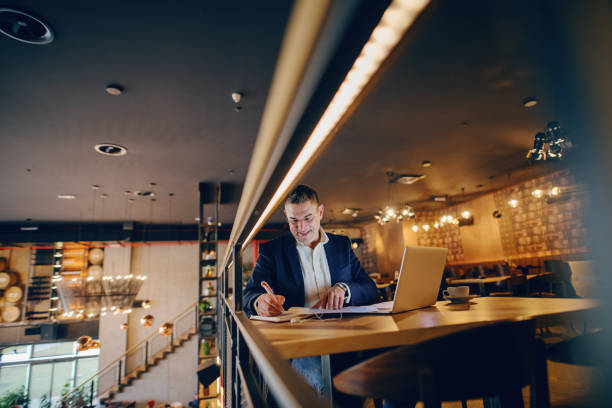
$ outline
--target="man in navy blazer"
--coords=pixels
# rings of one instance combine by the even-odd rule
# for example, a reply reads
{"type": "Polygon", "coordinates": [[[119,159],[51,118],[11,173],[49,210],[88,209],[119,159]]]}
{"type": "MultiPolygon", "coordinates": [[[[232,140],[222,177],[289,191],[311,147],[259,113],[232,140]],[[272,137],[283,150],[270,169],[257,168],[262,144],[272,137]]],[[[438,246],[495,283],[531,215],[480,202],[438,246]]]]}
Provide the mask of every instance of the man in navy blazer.
{"type": "MultiPolygon", "coordinates": [[[[299,185],[286,198],[284,211],[288,221],[291,233],[261,245],[256,265],[243,294],[244,311],[249,315],[254,314],[265,316],[279,315],[285,309],[295,306],[322,307],[330,309],[340,309],[346,305],[359,305],[375,303],[377,299],[377,290],[374,283],[365,272],[352,249],[350,241],[347,237],[325,233],[320,224],[323,214],[324,207],[319,201],[317,193],[309,186],[299,185]],[[270,294],[262,286],[262,281],[269,287],[270,294]]],[[[291,363],[293,367],[319,394],[323,394],[325,382],[323,378],[321,358],[316,356],[293,359],[291,363]]],[[[331,356],[331,369],[332,375],[357,362],[351,354],[331,356]]],[[[341,406],[360,406],[362,401],[358,398],[335,392],[334,402],[341,406]]]]}
{"type": "Polygon", "coordinates": [[[247,314],[257,314],[267,316],[279,315],[285,309],[296,306],[322,307],[332,309],[339,309],[346,305],[361,305],[375,303],[377,299],[377,290],[374,283],[365,272],[353,251],[348,237],[327,233],[320,226],[324,208],[319,202],[317,193],[308,186],[299,185],[289,194],[285,202],[285,210],[291,233],[261,245],[256,265],[243,293],[244,309],[247,314]],[[275,295],[268,294],[261,284],[264,280],[271,288],[275,295]]]}

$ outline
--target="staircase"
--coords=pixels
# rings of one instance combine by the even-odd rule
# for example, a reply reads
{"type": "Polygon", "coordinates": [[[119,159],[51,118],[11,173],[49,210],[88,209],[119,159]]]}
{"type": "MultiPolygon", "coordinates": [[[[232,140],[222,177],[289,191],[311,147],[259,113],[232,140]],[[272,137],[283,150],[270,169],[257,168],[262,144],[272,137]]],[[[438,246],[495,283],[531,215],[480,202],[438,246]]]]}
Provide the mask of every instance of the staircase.
{"type": "Polygon", "coordinates": [[[198,316],[197,304],[194,303],[170,321],[173,325],[173,331],[165,337],[158,330],[128,350],[118,358],[78,385],[59,400],[59,406],[64,406],[70,399],[71,395],[80,393],[87,399],[92,400],[98,397],[104,397],[113,398],[140,377],[186,342],[197,333],[196,323],[198,316]]]}
{"type": "Polygon", "coordinates": [[[180,347],[194,335],[197,333],[195,327],[180,337],[175,339],[172,343],[156,354],[150,357],[147,364],[144,364],[132,371],[120,380],[119,384],[114,385],[108,390],[108,398],[114,398],[116,394],[122,392],[124,388],[129,386],[137,379],[147,372],[161,361],[165,359],[168,355],[173,353],[176,349],[180,347]]]}

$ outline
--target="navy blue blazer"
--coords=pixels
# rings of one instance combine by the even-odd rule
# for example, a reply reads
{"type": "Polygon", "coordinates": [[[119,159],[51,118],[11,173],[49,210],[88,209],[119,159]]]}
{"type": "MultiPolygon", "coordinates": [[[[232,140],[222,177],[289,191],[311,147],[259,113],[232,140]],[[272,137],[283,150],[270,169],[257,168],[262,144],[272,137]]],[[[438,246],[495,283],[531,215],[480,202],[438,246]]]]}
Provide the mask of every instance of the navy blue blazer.
{"type": "MultiPolygon", "coordinates": [[[[266,292],[261,286],[261,281],[266,281],[272,288],[275,294],[285,295],[285,309],[295,306],[303,307],[305,302],[304,284],[300,262],[295,239],[291,234],[286,234],[278,238],[260,245],[258,258],[252,275],[247,284],[243,294],[243,304],[244,310],[248,315],[255,314],[253,303],[257,297],[266,292]]],[[[331,285],[341,282],[347,283],[351,294],[350,305],[362,305],[375,303],[377,299],[377,292],[376,285],[365,272],[353,251],[349,237],[327,233],[329,240],[324,246],[330,271],[331,285]]]]}

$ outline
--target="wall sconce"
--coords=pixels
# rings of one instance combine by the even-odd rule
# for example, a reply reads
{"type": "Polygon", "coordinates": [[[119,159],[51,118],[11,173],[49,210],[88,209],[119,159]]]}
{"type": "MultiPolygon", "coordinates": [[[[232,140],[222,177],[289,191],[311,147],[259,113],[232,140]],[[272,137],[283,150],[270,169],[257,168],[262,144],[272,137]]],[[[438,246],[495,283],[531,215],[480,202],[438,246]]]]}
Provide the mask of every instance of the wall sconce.
{"type": "Polygon", "coordinates": [[[358,248],[364,242],[362,238],[357,238],[355,239],[351,239],[351,245],[354,250],[358,248]]]}
{"type": "Polygon", "coordinates": [[[463,211],[460,218],[458,220],[458,225],[460,226],[473,225],[474,223],[474,218],[472,214],[468,211],[463,211]]]}

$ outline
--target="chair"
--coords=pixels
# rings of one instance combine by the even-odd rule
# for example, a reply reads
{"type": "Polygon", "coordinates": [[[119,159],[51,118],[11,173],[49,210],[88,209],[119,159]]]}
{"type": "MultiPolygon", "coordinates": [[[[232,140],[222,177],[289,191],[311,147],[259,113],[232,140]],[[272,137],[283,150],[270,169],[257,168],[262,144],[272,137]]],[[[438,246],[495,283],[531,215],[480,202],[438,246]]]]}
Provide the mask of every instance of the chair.
{"type": "Polygon", "coordinates": [[[575,298],[579,297],[576,293],[571,282],[571,270],[568,264],[560,260],[544,260],[544,268],[549,274],[534,278],[531,285],[537,289],[529,295],[541,297],[568,297],[575,298]]]}
{"type": "Polygon", "coordinates": [[[409,405],[423,400],[425,408],[441,407],[441,401],[451,401],[498,396],[501,407],[523,407],[521,387],[530,384],[530,408],[550,407],[544,343],[535,337],[535,323],[531,321],[505,322],[468,329],[421,343],[415,346],[401,347],[376,356],[342,372],[334,378],[334,384],[338,390],[349,394],[395,401],[409,405]],[[502,353],[505,358],[503,364],[493,357],[502,353]]]}
{"type": "Polygon", "coordinates": [[[605,336],[605,332],[599,331],[590,333],[583,334],[570,339],[547,345],[547,359],[553,361],[568,364],[594,366],[602,366],[604,363],[604,359],[602,359],[602,352],[604,353],[608,350],[609,346],[606,341],[605,336]]]}
{"type": "Polygon", "coordinates": [[[517,290],[525,284],[525,280],[524,276],[520,275],[513,275],[508,264],[494,264],[493,269],[496,276],[511,276],[510,280],[501,282],[498,282],[494,284],[497,290],[492,292],[489,292],[489,296],[516,296],[515,289],[517,290]],[[499,290],[503,288],[504,290],[499,290]]]}
{"type": "Polygon", "coordinates": [[[480,278],[485,277],[489,275],[489,270],[483,266],[481,265],[476,265],[473,269],[472,274],[474,279],[475,278],[480,278]]]}

